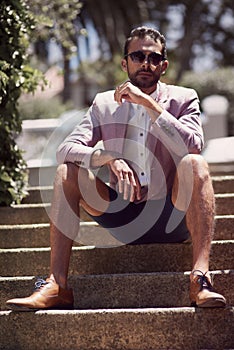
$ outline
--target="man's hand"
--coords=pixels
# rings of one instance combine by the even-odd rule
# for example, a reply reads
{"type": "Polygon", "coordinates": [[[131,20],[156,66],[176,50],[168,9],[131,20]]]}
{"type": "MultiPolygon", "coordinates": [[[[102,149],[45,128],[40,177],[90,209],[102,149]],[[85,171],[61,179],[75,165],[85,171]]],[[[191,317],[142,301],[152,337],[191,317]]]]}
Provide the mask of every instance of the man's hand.
{"type": "Polygon", "coordinates": [[[123,198],[132,202],[136,199],[139,200],[141,199],[141,194],[140,196],[141,188],[140,183],[137,176],[127,163],[127,162],[122,159],[119,159],[119,155],[113,152],[97,149],[93,154],[91,158],[91,167],[99,167],[103,165],[108,164],[116,176],[118,181],[119,192],[123,194],[123,198]]]}
{"type": "Polygon", "coordinates": [[[132,82],[127,81],[116,88],[114,95],[115,101],[119,103],[120,105],[123,101],[123,99],[129,102],[144,106],[148,112],[149,115],[152,122],[154,123],[158,117],[163,111],[162,107],[149,95],[145,93],[140,89],[131,83],[132,82]]]}
{"type": "Polygon", "coordinates": [[[126,101],[138,104],[143,104],[144,99],[148,100],[149,96],[143,92],[137,87],[130,82],[128,81],[118,86],[115,91],[114,98],[115,96],[115,101],[119,103],[120,105],[122,102],[124,98],[126,101]]]}
{"type": "Polygon", "coordinates": [[[140,200],[141,198],[140,192],[141,188],[138,178],[135,174],[134,172],[124,160],[120,159],[115,159],[111,161],[110,160],[109,164],[112,170],[116,176],[118,180],[119,192],[123,194],[123,199],[126,200],[130,200],[132,203],[135,199],[140,200]]]}

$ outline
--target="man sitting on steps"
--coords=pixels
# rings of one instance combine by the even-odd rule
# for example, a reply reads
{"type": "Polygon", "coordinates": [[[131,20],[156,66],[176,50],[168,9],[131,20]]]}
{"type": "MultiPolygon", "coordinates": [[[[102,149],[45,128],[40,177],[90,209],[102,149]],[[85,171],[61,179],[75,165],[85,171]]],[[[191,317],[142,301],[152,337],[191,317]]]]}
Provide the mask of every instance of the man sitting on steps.
{"type": "Polygon", "coordinates": [[[69,308],[73,307],[73,291],[67,287],[68,269],[73,242],[77,237],[79,226],[79,211],[80,205],[95,220],[104,227],[122,244],[177,243],[185,241],[191,235],[193,251],[192,271],[190,275],[190,303],[199,307],[223,307],[227,304],[225,298],[213,290],[209,270],[209,257],[214,228],[214,211],[215,203],[213,189],[207,164],[200,154],[203,144],[203,134],[201,126],[198,96],[194,90],[170,85],[160,82],[161,75],[165,73],[168,67],[165,38],[154,28],[140,27],[133,30],[125,44],[122,68],[128,75],[128,80],[118,86],[115,90],[98,94],[84,118],[58,149],[57,156],[59,164],[55,178],[51,214],[51,258],[50,275],[45,281],[41,280],[36,284],[37,290],[29,297],[8,300],[7,305],[13,308],[30,309],[69,308]],[[109,166],[110,182],[107,184],[95,175],[95,171],[105,165],[109,166]],[[103,141],[104,149],[94,148],[99,141],[103,141]]]}

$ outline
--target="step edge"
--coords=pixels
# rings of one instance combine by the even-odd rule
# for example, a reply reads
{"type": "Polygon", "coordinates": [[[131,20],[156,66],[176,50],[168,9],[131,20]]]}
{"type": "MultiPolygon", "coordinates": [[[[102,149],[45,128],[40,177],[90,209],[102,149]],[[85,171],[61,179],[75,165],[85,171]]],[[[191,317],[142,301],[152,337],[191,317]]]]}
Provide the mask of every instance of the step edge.
{"type": "MultiPolygon", "coordinates": [[[[0,253],[4,253],[11,252],[13,253],[18,252],[25,252],[38,251],[36,252],[44,251],[48,251],[52,248],[48,247],[25,247],[23,248],[2,248],[0,249],[0,253]]],[[[73,246],[72,249],[74,251],[86,251],[98,249],[98,250],[103,249],[110,249],[115,248],[119,249],[120,248],[125,247],[125,245],[115,247],[101,248],[97,248],[96,246],[90,245],[86,245],[88,246],[73,246]]],[[[147,246],[153,247],[154,246],[163,246],[161,245],[170,246],[180,245],[182,246],[189,245],[190,247],[191,243],[189,242],[187,243],[162,243],[148,244],[147,246]]],[[[212,245],[230,244],[234,244],[234,240],[230,239],[232,240],[213,240],[211,244],[212,245]]],[[[137,246],[130,246],[129,249],[136,247],[137,246]]],[[[144,246],[146,245],[138,245],[138,247],[144,246]]]]}
{"type": "MultiPolygon", "coordinates": [[[[79,314],[86,315],[101,314],[105,315],[106,313],[119,315],[120,314],[143,314],[141,315],[154,314],[158,315],[165,314],[178,313],[191,314],[195,314],[200,311],[200,312],[204,311],[200,309],[198,312],[199,308],[186,306],[184,307],[170,307],[166,308],[162,307],[157,307],[131,308],[116,308],[110,309],[112,308],[94,309],[90,309],[58,310],[39,310],[31,313],[33,317],[37,315],[47,315],[47,314],[51,316],[56,315],[71,315],[79,314]]],[[[230,311],[230,313],[234,313],[234,306],[230,306],[221,309],[219,308],[213,308],[211,313],[217,313],[230,311]]],[[[14,314],[15,312],[11,310],[6,311],[0,311],[0,316],[14,314]]]]}

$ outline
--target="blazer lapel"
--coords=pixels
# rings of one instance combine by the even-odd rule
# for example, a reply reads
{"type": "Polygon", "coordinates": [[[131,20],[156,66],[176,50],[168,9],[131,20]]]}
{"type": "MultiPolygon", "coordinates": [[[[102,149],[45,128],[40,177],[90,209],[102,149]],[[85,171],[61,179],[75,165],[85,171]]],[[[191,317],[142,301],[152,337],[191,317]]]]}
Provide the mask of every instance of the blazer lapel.
{"type": "Polygon", "coordinates": [[[114,116],[116,118],[115,131],[115,138],[119,141],[115,142],[116,151],[122,154],[123,152],[125,136],[126,136],[127,128],[129,122],[130,114],[130,108],[131,104],[127,102],[123,102],[123,104],[118,107],[114,116]]]}
{"type": "Polygon", "coordinates": [[[123,104],[119,105],[111,116],[111,118],[107,123],[106,137],[104,143],[105,144],[107,149],[110,149],[121,154],[123,153],[124,144],[124,140],[126,135],[130,114],[130,103],[126,102],[123,102],[123,104]]]}
{"type": "Polygon", "coordinates": [[[157,100],[159,104],[163,106],[163,104],[164,104],[168,101],[169,95],[168,97],[168,92],[167,85],[159,81],[158,83],[159,87],[159,91],[157,100]]]}

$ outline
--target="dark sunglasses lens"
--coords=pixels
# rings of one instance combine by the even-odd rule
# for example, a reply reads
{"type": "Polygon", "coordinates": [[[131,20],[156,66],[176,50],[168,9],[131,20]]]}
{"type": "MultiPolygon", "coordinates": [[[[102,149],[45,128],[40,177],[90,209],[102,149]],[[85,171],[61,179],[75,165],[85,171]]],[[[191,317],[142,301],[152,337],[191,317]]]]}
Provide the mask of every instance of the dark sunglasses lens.
{"type": "Polygon", "coordinates": [[[130,55],[131,58],[133,62],[137,62],[141,63],[143,62],[145,58],[145,54],[144,53],[140,51],[135,51],[137,52],[132,52],[130,55]]]}
{"type": "Polygon", "coordinates": [[[152,63],[155,66],[159,65],[159,64],[162,60],[162,56],[159,54],[155,53],[151,53],[150,55],[149,53],[148,59],[151,65],[152,63]]]}

